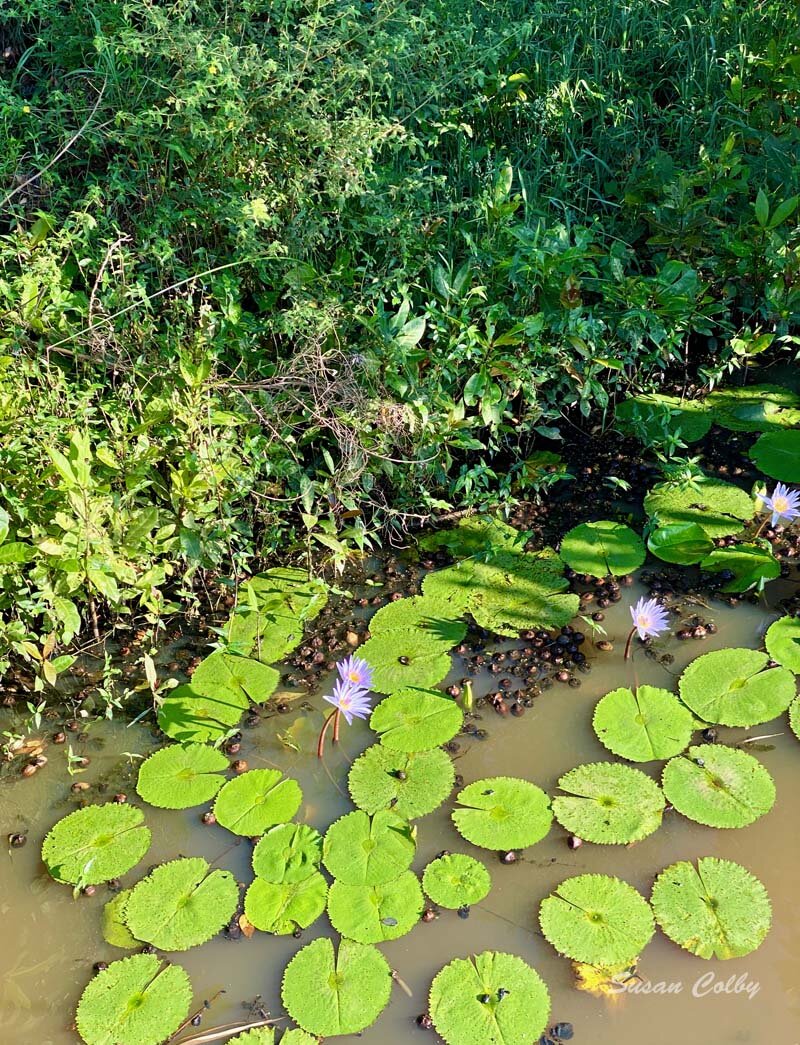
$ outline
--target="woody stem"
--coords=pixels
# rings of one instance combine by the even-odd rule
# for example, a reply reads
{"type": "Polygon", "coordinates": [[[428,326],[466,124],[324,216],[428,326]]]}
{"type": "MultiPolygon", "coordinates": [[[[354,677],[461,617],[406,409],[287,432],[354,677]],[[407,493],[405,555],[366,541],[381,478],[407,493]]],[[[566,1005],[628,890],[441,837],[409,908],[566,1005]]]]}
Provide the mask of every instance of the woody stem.
{"type": "Polygon", "coordinates": [[[317,750],[317,755],[320,760],[323,756],[324,752],[325,738],[326,734],[331,723],[338,714],[338,708],[336,708],[326,718],[321,730],[318,741],[317,750]]]}

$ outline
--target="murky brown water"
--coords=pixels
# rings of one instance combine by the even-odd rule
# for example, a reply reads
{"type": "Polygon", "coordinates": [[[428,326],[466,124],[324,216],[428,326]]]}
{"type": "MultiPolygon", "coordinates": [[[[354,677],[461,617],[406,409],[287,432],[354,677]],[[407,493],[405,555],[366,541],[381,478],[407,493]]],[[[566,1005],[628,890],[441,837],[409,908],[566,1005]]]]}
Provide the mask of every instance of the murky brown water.
{"type": "MultiPolygon", "coordinates": [[[[589,846],[571,852],[558,825],[516,865],[501,865],[494,854],[476,851],[459,837],[449,822],[450,804],[419,822],[418,871],[443,847],[483,857],[493,876],[492,892],[464,921],[452,911],[381,948],[413,996],[396,987],[391,1005],[361,1039],[374,1045],[405,1045],[410,1040],[435,1041],[412,1022],[425,1008],[430,979],[449,959],[489,948],[517,953],[535,967],[550,986],[553,1021],[571,1020],[577,1043],[673,1045],[677,1041],[715,1045],[798,1045],[800,1041],[800,909],[797,870],[800,865],[797,788],[800,746],[784,719],[750,730],[722,730],[721,741],[778,733],[771,750],[754,751],[776,779],[778,798],[773,812],[748,828],[724,832],[702,827],[671,813],[656,833],[632,848],[589,846]],[[775,923],[762,948],[746,958],[712,963],[688,955],[657,933],[638,970],[646,983],[680,984],[680,993],[627,995],[601,1000],[575,990],[569,963],[557,956],[537,931],[538,902],[564,878],[587,871],[622,876],[647,895],[655,873],[673,861],[707,855],[728,857],[745,865],[764,882],[772,899],[775,923]],[[750,995],[737,983],[757,986],[750,995]]],[[[0,823],[3,839],[12,830],[29,829],[28,846],[1,853],[0,1041],[5,1045],[65,1045],[78,1041],[70,1026],[75,1004],[96,962],[122,956],[100,937],[100,916],[108,891],[73,902],[69,888],[52,883],[39,862],[42,835],[74,804],[62,749],[51,748],[49,765],[32,779],[2,784],[0,823]]],[[[717,647],[760,645],[763,632],[777,613],[746,605],[730,611],[715,604],[710,613],[720,630],[704,642],[669,642],[676,661],[668,671],[638,651],[632,663],[624,664],[620,653],[628,619],[628,597],[608,610],[605,625],[617,648],[613,654],[596,654],[579,690],[555,685],[520,720],[483,711],[488,740],[463,739],[456,766],[466,782],[496,774],[524,776],[552,793],[559,775],[580,763],[611,758],[591,731],[591,713],[597,698],[614,687],[645,682],[670,688],[689,659],[717,647]]],[[[245,736],[241,754],[252,767],[276,766],[299,779],[306,799],[300,818],[322,829],[349,808],[345,781],[350,762],[371,739],[364,725],[344,731],[341,748],[329,750],[324,768],[313,753],[321,712],[309,720],[294,712],[269,720],[245,736]],[[293,753],[276,739],[276,731],[290,730],[301,751],[293,753]]],[[[191,974],[197,1004],[224,989],[202,1026],[209,1027],[246,1017],[243,1005],[259,994],[272,1014],[280,1014],[279,981],[288,959],[327,924],[324,918],[299,940],[256,935],[236,942],[219,939],[173,958],[191,974]]],[[[198,811],[169,813],[147,808],[154,841],[144,863],[124,879],[134,883],[148,865],[179,855],[202,855],[249,881],[250,844],[237,841],[222,828],[201,826],[198,811]]],[[[81,777],[93,784],[107,777],[131,793],[134,771],[124,753],[147,754],[155,741],[146,727],[96,722],[87,745],[92,765],[81,777]]],[[[656,777],[662,764],[641,767],[656,777]]],[[[639,597],[635,587],[624,594],[639,597]]]]}

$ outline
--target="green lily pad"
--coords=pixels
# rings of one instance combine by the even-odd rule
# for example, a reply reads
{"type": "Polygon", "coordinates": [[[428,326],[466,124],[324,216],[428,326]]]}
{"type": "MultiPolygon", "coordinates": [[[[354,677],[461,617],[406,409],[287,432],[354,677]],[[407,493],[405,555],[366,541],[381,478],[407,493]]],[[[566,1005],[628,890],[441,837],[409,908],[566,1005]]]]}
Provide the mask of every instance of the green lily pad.
{"type": "Polygon", "coordinates": [[[466,622],[452,617],[452,611],[446,601],[423,595],[417,595],[392,602],[378,610],[369,622],[370,634],[374,636],[395,634],[397,630],[409,628],[419,629],[424,635],[429,635],[440,641],[445,649],[449,649],[463,640],[467,630],[466,622]]]}
{"type": "Polygon", "coordinates": [[[327,604],[328,586],[323,580],[309,577],[305,571],[295,568],[279,567],[253,577],[240,588],[237,610],[231,616],[226,631],[227,642],[233,651],[254,657],[264,663],[273,663],[286,657],[301,641],[305,623],[315,618],[327,604]]]}
{"type": "Polygon", "coordinates": [[[214,695],[205,695],[194,689],[191,683],[175,687],[158,707],[157,718],[159,727],[167,736],[182,743],[194,743],[215,742],[225,737],[238,723],[249,706],[248,699],[242,690],[236,691],[220,688],[214,695]]]}
{"type": "Polygon", "coordinates": [[[774,557],[768,545],[764,546],[760,544],[741,544],[733,547],[716,549],[703,559],[700,564],[704,571],[714,573],[727,570],[734,574],[733,578],[722,586],[721,590],[725,592],[743,592],[755,586],[760,591],[765,582],[779,577],[781,569],[780,564],[774,557]]]}
{"type": "Polygon", "coordinates": [[[755,504],[752,497],[736,486],[713,478],[703,477],[691,484],[665,483],[656,484],[644,499],[644,510],[648,516],[657,520],[658,527],[680,524],[697,524],[711,539],[739,533],[755,512],[755,504]]]}
{"type": "Polygon", "coordinates": [[[690,748],[687,754],[674,758],[664,767],[663,788],[667,799],[678,812],[690,819],[705,825],[720,828],[733,828],[744,827],[769,812],[775,801],[775,786],[769,773],[756,758],[746,752],[723,746],[701,745],[690,748]]]}
{"type": "Polygon", "coordinates": [[[313,871],[300,882],[277,884],[257,877],[250,885],[245,896],[244,913],[249,922],[258,929],[276,935],[287,935],[309,926],[321,916],[325,909],[329,888],[321,873],[313,871]]]}
{"type": "Polygon", "coordinates": [[[257,704],[264,703],[274,692],[280,679],[280,674],[276,669],[255,659],[235,655],[222,650],[217,650],[200,662],[192,676],[191,685],[194,690],[205,696],[213,696],[221,690],[230,690],[257,704]]]}
{"type": "Polygon", "coordinates": [[[289,963],[284,974],[281,993],[284,1006],[296,1023],[309,1033],[325,1038],[337,1035],[357,1033],[374,1023],[389,1001],[392,983],[389,965],[377,948],[345,939],[340,942],[337,956],[330,938],[318,938],[300,950],[289,963]]]}
{"type": "Polygon", "coordinates": [[[225,784],[217,796],[214,807],[214,813],[219,824],[235,834],[249,836],[258,836],[275,824],[288,822],[296,813],[302,801],[302,791],[293,778],[284,778],[277,769],[250,770],[225,784]]]}
{"type": "MultiPolygon", "coordinates": [[[[275,1041],[275,1031],[273,1027],[267,1026],[246,1031],[229,1040],[227,1045],[274,1045],[275,1041]]],[[[316,1042],[316,1039],[311,1039],[312,1042],[316,1042]]]]}
{"type": "Polygon", "coordinates": [[[78,1033],[86,1045],[160,1045],[176,1031],[188,1014],[192,993],[189,977],[182,968],[165,962],[155,955],[139,954],[114,962],[94,977],[83,992],[77,1009],[76,1022],[78,1033]]]}
{"type": "Polygon", "coordinates": [[[229,871],[219,869],[213,870],[203,858],[196,857],[175,860],[159,866],[133,888],[125,906],[125,921],[133,936],[164,951],[182,951],[204,943],[221,930],[235,912],[239,896],[236,881],[229,871]]]}
{"type": "Polygon", "coordinates": [[[360,647],[359,653],[369,664],[373,670],[372,690],[381,693],[393,693],[408,687],[430,687],[441,681],[450,672],[451,660],[447,651],[452,644],[436,635],[413,627],[409,627],[374,636],[360,647]]]}
{"type": "Polygon", "coordinates": [[[452,791],[455,775],[453,763],[449,756],[440,749],[417,752],[394,751],[381,744],[373,744],[353,763],[348,778],[349,791],[355,805],[370,814],[389,808],[405,819],[411,820],[428,814],[441,805],[452,791]]]}
{"type": "Polygon", "coordinates": [[[342,817],[330,826],[325,836],[323,846],[323,862],[331,875],[348,885],[379,885],[393,880],[409,867],[414,857],[416,847],[408,822],[390,810],[381,810],[371,817],[360,809],[342,817]]]}
{"type": "Polygon", "coordinates": [[[615,408],[615,422],[623,432],[636,435],[645,445],[658,444],[677,434],[684,443],[689,444],[703,438],[708,432],[712,423],[712,413],[703,401],[684,400],[673,396],[657,394],[645,394],[625,399],[615,408]]]}
{"type": "Polygon", "coordinates": [[[531,1045],[546,1027],[550,1009],[549,991],[537,972],[517,956],[500,952],[487,951],[467,959],[454,959],[437,974],[432,983],[429,1000],[429,1011],[437,1033],[449,1045],[531,1045]]]}
{"type": "Polygon", "coordinates": [[[378,885],[348,885],[336,880],[331,887],[328,899],[328,914],[333,928],[342,936],[364,944],[379,943],[398,938],[410,932],[420,920],[424,905],[422,890],[416,875],[409,871],[405,871],[391,881],[378,885]]]}
{"type": "Polygon", "coordinates": [[[599,966],[618,967],[633,962],[651,939],[654,931],[653,915],[648,903],[635,888],[620,879],[596,874],[587,874],[568,879],[560,884],[553,893],[542,901],[539,914],[540,926],[545,937],[557,951],[575,961],[599,966]]]}
{"type": "Polygon", "coordinates": [[[643,762],[670,758],[688,747],[694,727],[694,715],[669,691],[643,684],[634,691],[621,687],[608,693],[597,704],[593,718],[593,726],[598,739],[613,753],[634,762],[643,762]]]}
{"type": "Polygon", "coordinates": [[[284,1032],[280,1041],[280,1045],[319,1045],[319,1039],[315,1036],[309,1034],[303,1030],[298,1028],[293,1028],[284,1032]]]}
{"type": "Polygon", "coordinates": [[[466,840],[479,847],[497,850],[521,849],[534,844],[546,836],[552,823],[552,813],[549,796],[530,781],[508,777],[496,777],[478,780],[464,788],[456,797],[460,806],[452,814],[452,819],[458,831],[466,840]]]}
{"type": "Polygon", "coordinates": [[[648,547],[651,553],[666,562],[682,565],[698,563],[714,549],[713,541],[697,523],[677,523],[659,527],[652,532],[648,538],[648,547]]]}
{"type": "Polygon", "coordinates": [[[483,863],[469,856],[462,854],[448,854],[434,860],[426,866],[423,875],[423,889],[434,903],[442,907],[453,909],[472,906],[485,898],[491,889],[491,876],[483,863]]]}
{"type": "Polygon", "coordinates": [[[423,597],[432,599],[439,605],[447,606],[452,617],[456,618],[465,613],[473,593],[473,578],[475,559],[466,559],[456,564],[427,574],[422,583],[423,597]]]}
{"type": "Polygon", "coordinates": [[[473,591],[467,607],[479,626],[503,636],[516,637],[520,631],[528,629],[561,627],[573,619],[579,608],[579,596],[571,594],[561,594],[569,583],[563,575],[563,560],[549,548],[535,555],[510,552],[500,552],[487,563],[474,562],[472,582],[473,591]]]}
{"type": "Polygon", "coordinates": [[[800,430],[787,430],[765,432],[759,437],[751,449],[749,455],[761,472],[774,479],[789,483],[800,483],[800,430]]]}
{"type": "Polygon", "coordinates": [[[713,420],[721,426],[734,431],[756,432],[791,426],[800,422],[800,412],[796,409],[800,404],[800,398],[788,389],[772,385],[718,389],[706,396],[706,402],[713,412],[713,420]]]}
{"type": "Polygon", "coordinates": [[[684,703],[706,722],[745,727],[770,721],[785,712],[795,695],[795,682],[791,671],[781,667],[765,670],[768,660],[767,654],[749,649],[725,649],[708,653],[694,660],[683,673],[679,681],[680,696],[684,703]]]}
{"type": "Polygon", "coordinates": [[[726,959],[745,956],[759,947],[768,933],[771,922],[771,907],[768,895],[762,883],[741,865],[713,857],[698,859],[697,867],[687,861],[675,863],[660,873],[653,886],[651,900],[656,919],[663,932],[675,943],[699,957],[726,959]]]}
{"type": "Polygon", "coordinates": [[[212,799],[226,781],[222,774],[229,769],[228,759],[219,751],[202,744],[179,745],[174,744],[156,751],[140,767],[136,788],[141,798],[153,806],[169,809],[183,809],[202,804],[212,799]]]}
{"type": "Polygon", "coordinates": [[[127,926],[125,918],[125,911],[131,890],[127,889],[121,891],[110,901],[104,905],[102,924],[102,936],[110,945],[124,949],[135,949],[141,946],[141,942],[133,936],[127,926]]]}
{"type": "Polygon", "coordinates": [[[408,688],[395,693],[377,705],[370,718],[370,727],[380,735],[381,743],[390,750],[409,752],[431,750],[451,740],[461,728],[463,720],[462,711],[452,698],[437,690],[431,690],[408,688]]]}
{"type": "Polygon", "coordinates": [[[561,541],[560,555],[570,567],[579,573],[601,578],[611,574],[617,576],[626,575],[641,566],[646,556],[646,550],[641,537],[626,525],[611,521],[600,521],[580,524],[569,531],[561,541]]]}
{"type": "Polygon", "coordinates": [[[770,658],[791,671],[795,674],[800,674],[800,618],[786,616],[776,621],[768,628],[765,638],[765,645],[770,658]]]}
{"type": "Polygon", "coordinates": [[[455,527],[434,532],[426,535],[418,542],[420,549],[431,552],[445,547],[455,559],[504,548],[513,549],[520,544],[522,537],[521,533],[501,520],[482,516],[469,516],[460,520],[455,527]]]}
{"type": "Polygon", "coordinates": [[[151,834],[144,822],[144,815],[141,810],[132,806],[108,803],[79,809],[60,820],[45,837],[42,847],[42,858],[51,876],[58,881],[80,886],[100,884],[123,875],[141,860],[150,846],[151,834]]]}
{"type": "Polygon", "coordinates": [[[565,829],[586,841],[603,844],[628,844],[642,839],[653,833],[660,826],[665,805],[664,797],[658,785],[640,770],[622,764],[601,762],[579,766],[561,777],[558,783],[560,789],[570,793],[565,797],[560,796],[553,799],[553,812],[557,820],[565,829]]]}
{"type": "Polygon", "coordinates": [[[285,823],[271,828],[261,838],[253,851],[252,860],[254,873],[268,882],[279,884],[296,884],[311,876],[319,867],[322,854],[322,835],[311,826],[289,823],[285,823]]]}

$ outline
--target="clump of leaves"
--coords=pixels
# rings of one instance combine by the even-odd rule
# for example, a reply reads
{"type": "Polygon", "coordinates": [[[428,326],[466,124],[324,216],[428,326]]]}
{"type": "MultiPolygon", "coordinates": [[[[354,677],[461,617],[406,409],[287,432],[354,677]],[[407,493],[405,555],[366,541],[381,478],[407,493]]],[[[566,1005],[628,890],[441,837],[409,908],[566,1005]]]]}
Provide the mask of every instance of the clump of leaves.
{"type": "Polygon", "coordinates": [[[569,795],[553,798],[553,811],[558,822],[568,831],[587,841],[603,844],[628,844],[645,838],[660,826],[665,805],[664,797],[658,785],[641,771],[621,764],[601,762],[579,766],[560,778],[558,787],[569,795]]]}
{"type": "Polygon", "coordinates": [[[774,622],[768,629],[765,636],[765,645],[770,657],[784,667],[796,674],[800,674],[800,618],[786,616],[774,622]]]}
{"type": "Polygon", "coordinates": [[[83,992],[76,1012],[76,1023],[79,1034],[86,1045],[159,1045],[174,1033],[188,1014],[192,993],[189,977],[182,968],[165,962],[155,955],[139,954],[114,962],[95,976],[83,992]]]}
{"type": "Polygon", "coordinates": [[[736,534],[742,530],[744,523],[752,519],[755,512],[755,504],[753,498],[738,487],[720,480],[703,476],[690,483],[667,482],[656,484],[644,499],[644,508],[647,515],[656,520],[659,527],[680,524],[697,524],[710,539],[736,534]]]}
{"type": "Polygon", "coordinates": [[[257,877],[250,885],[245,896],[244,913],[248,921],[257,929],[277,935],[287,935],[311,925],[325,910],[328,893],[327,883],[319,871],[313,871],[299,882],[278,884],[257,877]]]}
{"type": "Polygon", "coordinates": [[[42,858],[51,876],[58,881],[78,886],[95,885],[123,875],[141,860],[150,846],[151,834],[145,825],[142,811],[132,806],[109,803],[79,809],[60,820],[45,837],[42,847],[42,858]]]}
{"type": "Polygon", "coordinates": [[[534,844],[546,836],[552,823],[552,812],[549,798],[545,792],[529,781],[508,777],[494,777],[477,781],[464,788],[456,798],[460,806],[452,814],[453,821],[460,834],[468,841],[480,847],[497,850],[521,849],[534,844]]]}
{"type": "Polygon", "coordinates": [[[202,804],[212,799],[226,781],[222,774],[229,768],[228,759],[220,751],[202,744],[173,744],[157,751],[144,761],[139,770],[136,788],[141,798],[153,806],[169,809],[183,809],[202,804]]]}
{"type": "Polygon", "coordinates": [[[381,744],[373,744],[353,763],[348,778],[349,791],[355,806],[371,814],[390,808],[400,816],[410,820],[426,815],[438,807],[452,791],[455,775],[453,764],[449,756],[439,748],[417,752],[394,751],[381,744]]]}
{"type": "Polygon", "coordinates": [[[703,401],[683,400],[673,396],[658,394],[645,394],[627,398],[618,404],[615,410],[615,422],[624,433],[636,435],[647,445],[664,441],[665,436],[679,436],[684,443],[689,444],[703,438],[708,432],[712,423],[711,412],[703,401]]]}
{"type": "Polygon", "coordinates": [[[765,888],[757,878],[739,864],[713,857],[698,859],[697,867],[687,861],[675,863],[660,873],[653,886],[651,900],[656,919],[663,932],[675,943],[699,957],[726,959],[745,956],[758,948],[769,931],[771,920],[771,905],[765,888]]]}
{"type": "Polygon", "coordinates": [[[273,663],[286,657],[301,641],[305,623],[315,618],[327,604],[328,587],[322,579],[310,578],[304,570],[288,567],[277,567],[252,578],[240,588],[238,604],[226,627],[226,639],[230,648],[239,653],[250,655],[265,663],[273,663]]]}
{"type": "Polygon", "coordinates": [[[684,750],[689,744],[694,726],[694,716],[673,694],[666,690],[642,684],[635,690],[620,688],[607,693],[597,704],[593,718],[593,726],[598,739],[613,753],[630,761],[641,762],[670,758],[684,750]]]}
{"type": "Polygon", "coordinates": [[[254,873],[268,882],[279,884],[295,884],[303,881],[315,872],[320,865],[322,853],[322,835],[315,829],[306,825],[287,823],[273,827],[264,834],[253,851],[252,862],[254,873]]]}
{"type": "Polygon", "coordinates": [[[284,778],[279,770],[266,769],[262,770],[251,770],[225,784],[218,794],[214,806],[214,813],[219,824],[237,835],[254,836],[259,835],[275,824],[288,822],[295,815],[302,801],[302,790],[293,778],[284,778]]]}
{"type": "Polygon", "coordinates": [[[684,703],[704,721],[726,725],[747,727],[769,721],[787,709],[795,694],[795,682],[792,673],[784,667],[767,668],[768,654],[748,649],[725,649],[710,652],[694,660],[683,673],[679,681],[680,696],[684,703]]]}
{"type": "Polygon", "coordinates": [[[420,548],[426,552],[446,548],[454,558],[458,559],[503,548],[511,550],[519,546],[522,536],[520,532],[499,519],[474,515],[462,518],[455,527],[434,532],[422,537],[418,543],[420,548]]]}
{"type": "Polygon", "coordinates": [[[601,578],[609,574],[620,576],[627,574],[638,568],[645,561],[646,551],[642,538],[626,525],[608,520],[580,524],[569,531],[561,541],[560,555],[571,568],[579,573],[601,578]]]}
{"type": "Polygon", "coordinates": [[[450,670],[451,660],[448,651],[452,643],[431,632],[414,627],[408,627],[374,636],[361,646],[358,653],[369,663],[373,671],[372,687],[376,692],[390,694],[409,687],[430,687],[441,681],[450,670]]]}
{"type": "Polygon", "coordinates": [[[347,885],[338,880],[332,884],[328,899],[328,914],[334,929],[344,937],[366,944],[379,943],[400,937],[410,932],[419,921],[424,907],[424,900],[419,881],[413,872],[405,871],[393,880],[377,885],[347,885]]]}
{"type": "Polygon", "coordinates": [[[783,430],[766,432],[759,437],[751,449],[749,455],[760,471],[774,479],[789,483],[800,483],[800,430],[783,430]]]}
{"type": "Polygon", "coordinates": [[[432,983],[429,999],[429,1011],[438,1035],[449,1045],[530,1045],[546,1027],[550,1011],[549,991],[537,972],[517,956],[500,952],[487,951],[467,959],[454,959],[437,974],[432,983]]]}
{"type": "Polygon", "coordinates": [[[372,636],[389,635],[406,628],[414,628],[437,639],[448,649],[462,641],[467,631],[466,622],[454,618],[449,604],[432,596],[420,595],[396,600],[379,609],[370,620],[369,627],[372,636]]]}
{"type": "Polygon", "coordinates": [[[555,949],[575,961],[597,966],[618,967],[633,962],[651,939],[654,931],[653,915],[648,903],[633,886],[617,878],[602,875],[588,874],[566,879],[541,903],[539,917],[542,933],[555,949]]]}
{"type": "Polygon", "coordinates": [[[690,819],[708,826],[720,828],[733,828],[744,827],[767,813],[773,806],[776,795],[774,783],[768,771],[751,755],[743,751],[716,745],[703,745],[690,748],[686,754],[672,759],[664,768],[662,784],[666,798],[678,812],[690,819]]]}
{"type": "Polygon", "coordinates": [[[484,864],[468,855],[450,853],[434,860],[425,867],[422,880],[424,891],[434,903],[442,907],[455,909],[476,904],[487,896],[491,888],[491,877],[484,864]]]}
{"type": "Polygon", "coordinates": [[[182,743],[200,743],[215,742],[225,737],[237,724],[250,704],[244,692],[222,689],[213,694],[204,694],[193,688],[190,683],[176,687],[158,706],[157,717],[158,726],[167,736],[182,743]]]}
{"type": "Polygon", "coordinates": [[[381,810],[371,817],[360,809],[342,817],[331,825],[325,835],[323,846],[323,861],[329,873],[346,885],[379,885],[393,880],[409,867],[414,857],[416,846],[408,822],[391,810],[381,810]]]}
{"type": "Polygon", "coordinates": [[[370,727],[380,735],[381,743],[391,751],[416,752],[430,750],[448,742],[460,730],[463,719],[462,711],[452,698],[437,690],[409,688],[395,693],[377,705],[370,718],[370,727]]]}

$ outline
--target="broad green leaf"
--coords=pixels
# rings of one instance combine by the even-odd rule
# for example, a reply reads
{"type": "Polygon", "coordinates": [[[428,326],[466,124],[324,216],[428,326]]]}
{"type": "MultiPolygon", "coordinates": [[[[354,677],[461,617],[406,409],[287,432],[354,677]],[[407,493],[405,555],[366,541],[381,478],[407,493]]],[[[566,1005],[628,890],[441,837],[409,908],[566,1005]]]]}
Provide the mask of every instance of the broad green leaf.
{"type": "Polygon", "coordinates": [[[409,753],[391,750],[383,744],[373,744],[353,763],[348,778],[348,786],[354,805],[370,814],[389,808],[404,818],[410,820],[426,815],[438,807],[452,791],[455,775],[453,764],[449,756],[440,749],[409,753]]]}
{"type": "Polygon", "coordinates": [[[789,483],[800,483],[800,430],[768,431],[761,435],[750,450],[750,456],[760,471],[774,479],[789,483]]]}
{"type": "Polygon", "coordinates": [[[380,735],[381,743],[388,749],[408,752],[429,750],[448,742],[461,728],[463,720],[462,711],[452,698],[439,691],[407,688],[395,693],[379,703],[372,713],[370,720],[370,727],[380,735]]]}
{"type": "Polygon", "coordinates": [[[791,671],[795,674],[800,674],[800,618],[786,616],[776,621],[768,628],[765,638],[765,645],[770,658],[791,671]]]}
{"type": "Polygon", "coordinates": [[[775,786],[769,773],[753,756],[745,752],[720,745],[701,745],[690,748],[686,754],[672,759],[663,769],[663,787],[666,798],[678,812],[690,819],[708,826],[720,828],[737,828],[746,826],[769,812],[775,801],[775,786]]]}
{"type": "Polygon", "coordinates": [[[593,718],[593,726],[598,739],[613,753],[634,762],[644,762],[669,758],[683,751],[689,744],[694,727],[694,716],[671,692],[642,684],[635,690],[620,688],[607,693],[597,704],[593,718]]]}
{"type": "Polygon", "coordinates": [[[228,1045],[274,1045],[275,1041],[275,1031],[273,1027],[267,1026],[249,1030],[237,1035],[233,1038],[229,1039],[228,1045]]]}
{"type": "Polygon", "coordinates": [[[409,687],[430,687],[441,681],[450,670],[451,660],[447,651],[453,643],[412,626],[372,637],[360,647],[359,653],[373,668],[373,690],[380,693],[394,693],[409,687]]]}
{"type": "Polygon", "coordinates": [[[125,918],[125,910],[131,890],[127,889],[121,891],[110,901],[104,905],[102,923],[102,936],[110,945],[124,949],[138,949],[142,944],[131,933],[127,926],[125,918]]]}
{"type": "Polygon", "coordinates": [[[704,721],[726,725],[747,727],[769,721],[785,712],[795,695],[795,681],[791,671],[781,667],[765,670],[768,660],[767,654],[749,649],[725,649],[708,653],[694,660],[683,673],[679,682],[680,696],[684,703],[704,721]]]}
{"type": "Polygon", "coordinates": [[[332,884],[328,899],[328,914],[333,928],[342,936],[364,944],[379,943],[401,937],[411,931],[419,922],[424,906],[422,890],[416,875],[408,870],[389,882],[377,885],[347,885],[338,880],[332,884]]]}
{"type": "Polygon", "coordinates": [[[372,636],[395,634],[399,629],[414,628],[441,641],[444,648],[448,650],[463,640],[467,630],[466,624],[462,621],[454,618],[449,603],[423,595],[401,599],[380,608],[370,620],[369,627],[372,636]]]}
{"type": "Polygon", "coordinates": [[[760,591],[765,582],[780,576],[780,565],[769,549],[759,544],[742,544],[729,548],[718,548],[700,562],[701,570],[713,573],[730,570],[734,575],[733,579],[725,583],[721,590],[725,592],[743,592],[754,586],[760,591]]]}
{"type": "Polygon", "coordinates": [[[316,829],[306,825],[286,823],[271,828],[262,837],[253,851],[252,862],[255,874],[266,881],[278,884],[295,884],[303,881],[315,872],[320,865],[322,852],[322,837],[316,829]]]}
{"type": "Polygon", "coordinates": [[[689,444],[703,438],[709,431],[712,421],[711,412],[702,401],[685,400],[667,395],[652,394],[632,397],[619,403],[615,410],[615,422],[623,432],[638,435],[646,445],[663,442],[677,434],[684,443],[689,444]]]}
{"type": "Polygon", "coordinates": [[[792,702],[789,709],[789,719],[790,727],[799,740],[800,738],[800,695],[798,695],[792,702]]]}
{"type": "Polygon", "coordinates": [[[257,877],[249,887],[245,896],[244,913],[249,922],[257,929],[277,935],[289,935],[297,930],[306,928],[319,918],[325,909],[328,892],[327,884],[321,873],[314,871],[298,882],[278,884],[257,877]]]}
{"type": "Polygon", "coordinates": [[[523,534],[499,519],[475,515],[461,519],[455,527],[428,534],[418,542],[420,548],[428,552],[444,547],[457,559],[487,552],[493,552],[502,548],[513,550],[521,544],[523,534]]]}
{"type": "Polygon", "coordinates": [[[752,385],[739,388],[720,389],[713,392],[705,399],[713,414],[714,421],[721,426],[736,431],[754,432],[778,429],[798,423],[800,402],[800,397],[786,388],[773,385],[752,385]]]}
{"type": "Polygon", "coordinates": [[[562,539],[560,551],[561,556],[574,571],[601,579],[609,574],[620,576],[630,573],[642,565],[646,556],[645,546],[640,536],[626,525],[611,521],[600,521],[580,524],[569,531],[562,539]]]}
{"type": "Polygon", "coordinates": [[[437,858],[427,865],[423,874],[423,889],[433,902],[442,907],[454,909],[477,904],[487,896],[491,888],[491,877],[484,864],[466,854],[449,854],[437,858]]]}
{"type": "Polygon", "coordinates": [[[393,880],[409,867],[414,857],[416,847],[408,822],[390,810],[381,810],[371,817],[359,809],[342,817],[329,827],[323,842],[323,862],[331,875],[348,885],[378,885],[393,880]]]}
{"type": "Polygon", "coordinates": [[[544,791],[528,781],[509,777],[494,777],[477,781],[464,788],[457,796],[457,801],[461,807],[454,810],[451,817],[459,833],[469,842],[483,848],[498,850],[520,849],[534,844],[546,836],[552,823],[552,812],[549,798],[544,791]]]}
{"type": "Polygon", "coordinates": [[[227,735],[240,720],[250,704],[241,690],[237,692],[221,688],[213,695],[204,695],[193,689],[190,683],[173,689],[159,706],[157,714],[158,725],[165,734],[182,743],[217,741],[227,735]]]}
{"type": "Polygon", "coordinates": [[[667,562],[680,565],[687,565],[696,563],[707,556],[714,548],[713,541],[697,523],[678,523],[659,527],[651,533],[648,539],[648,547],[652,554],[667,562]]]}
{"type": "Polygon", "coordinates": [[[568,831],[586,841],[603,844],[627,844],[641,840],[654,832],[660,826],[665,805],[664,797],[658,785],[640,770],[622,764],[601,762],[579,766],[561,777],[557,786],[569,794],[565,797],[559,796],[553,799],[553,813],[560,824],[568,831]]]}
{"type": "Polygon", "coordinates": [[[716,479],[702,477],[693,484],[664,483],[656,484],[644,499],[644,509],[647,515],[656,519],[658,527],[680,524],[697,524],[711,539],[739,533],[745,523],[754,516],[755,504],[752,497],[736,486],[716,479]]]}
{"type": "Polygon", "coordinates": [[[151,839],[150,830],[145,826],[143,811],[132,806],[108,803],[103,805],[94,805],[79,809],[60,820],[45,837],[42,848],[42,858],[51,876],[58,881],[80,886],[103,883],[126,873],[141,860],[149,848],[151,839]]]}
{"type": "Polygon", "coordinates": [[[197,667],[192,677],[191,686],[194,691],[206,697],[213,697],[221,690],[235,692],[247,707],[249,701],[256,703],[264,703],[276,689],[280,676],[277,670],[258,660],[217,650],[202,661],[197,667]]]}
{"type": "Polygon", "coordinates": [[[0,565],[21,565],[33,561],[37,555],[37,550],[32,546],[23,542],[9,542],[5,544],[0,544],[0,565]]]}
{"type": "Polygon", "coordinates": [[[141,798],[153,806],[169,809],[183,809],[202,804],[212,799],[226,781],[222,774],[229,768],[228,759],[219,751],[202,744],[178,745],[174,744],[154,752],[140,767],[136,788],[141,798]]]}
{"type": "Polygon", "coordinates": [[[249,836],[260,835],[273,825],[288,822],[299,809],[302,799],[302,790],[293,778],[284,778],[277,769],[249,770],[226,784],[217,795],[214,807],[214,813],[219,824],[235,834],[249,836]]]}

